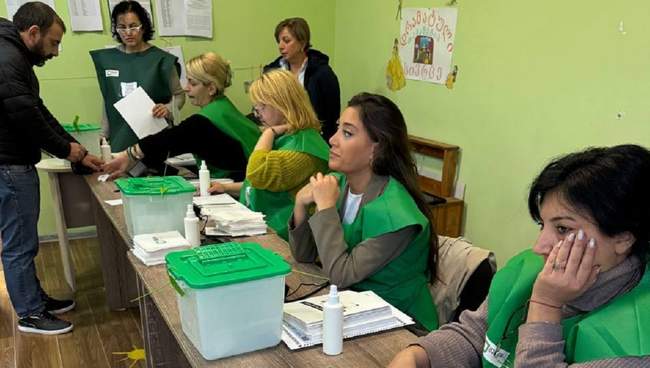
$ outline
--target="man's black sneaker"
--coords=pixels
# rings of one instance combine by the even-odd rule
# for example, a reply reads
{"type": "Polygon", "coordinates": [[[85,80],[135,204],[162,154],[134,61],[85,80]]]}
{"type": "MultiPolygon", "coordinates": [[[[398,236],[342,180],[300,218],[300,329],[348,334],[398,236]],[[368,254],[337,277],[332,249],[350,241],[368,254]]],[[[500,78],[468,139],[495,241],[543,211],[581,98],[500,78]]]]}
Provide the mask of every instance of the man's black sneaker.
{"type": "Polygon", "coordinates": [[[40,312],[18,319],[18,329],[23,332],[35,333],[49,335],[53,335],[67,333],[73,329],[73,325],[72,323],[58,318],[47,312],[40,312]]]}
{"type": "Polygon", "coordinates": [[[59,300],[47,297],[45,301],[45,310],[50,313],[56,315],[64,313],[71,310],[76,307],[76,303],[72,300],[59,300]]]}

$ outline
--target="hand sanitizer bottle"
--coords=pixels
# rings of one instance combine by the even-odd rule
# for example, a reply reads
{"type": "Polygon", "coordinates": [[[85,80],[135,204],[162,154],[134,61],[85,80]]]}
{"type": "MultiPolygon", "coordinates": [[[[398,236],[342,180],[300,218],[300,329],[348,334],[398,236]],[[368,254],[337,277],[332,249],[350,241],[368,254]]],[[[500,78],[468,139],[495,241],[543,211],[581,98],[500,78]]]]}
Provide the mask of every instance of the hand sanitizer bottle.
{"type": "Polygon", "coordinates": [[[205,160],[203,160],[200,167],[199,174],[199,182],[200,196],[209,196],[208,189],[210,186],[210,173],[207,167],[205,160]]]}
{"type": "Polygon", "coordinates": [[[102,136],[100,145],[101,159],[105,162],[111,161],[112,157],[111,147],[108,143],[105,137],[103,137],[102,136]]]}
{"type": "Polygon", "coordinates": [[[327,300],[323,307],[323,352],[328,355],[337,355],[342,352],[343,334],[343,306],[340,302],[336,285],[331,285],[329,295],[327,300]]]}
{"type": "Polygon", "coordinates": [[[201,246],[200,237],[199,220],[194,211],[192,204],[188,204],[187,209],[186,215],[184,219],[184,223],[185,237],[188,241],[191,247],[201,246]]]}

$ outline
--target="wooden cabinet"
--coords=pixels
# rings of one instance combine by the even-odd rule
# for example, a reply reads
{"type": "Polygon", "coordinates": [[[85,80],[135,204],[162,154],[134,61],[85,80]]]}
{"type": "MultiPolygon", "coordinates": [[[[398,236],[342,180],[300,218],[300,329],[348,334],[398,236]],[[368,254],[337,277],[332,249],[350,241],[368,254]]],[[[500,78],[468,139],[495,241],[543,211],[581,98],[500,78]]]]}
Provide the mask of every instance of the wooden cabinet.
{"type": "Polygon", "coordinates": [[[418,154],[439,159],[443,161],[441,180],[425,177],[421,175],[418,178],[421,190],[425,193],[444,198],[445,202],[431,206],[434,226],[437,234],[452,237],[457,237],[461,235],[464,204],[464,200],[453,197],[459,147],[457,146],[423,138],[413,136],[409,136],[409,138],[413,151],[418,154]]]}

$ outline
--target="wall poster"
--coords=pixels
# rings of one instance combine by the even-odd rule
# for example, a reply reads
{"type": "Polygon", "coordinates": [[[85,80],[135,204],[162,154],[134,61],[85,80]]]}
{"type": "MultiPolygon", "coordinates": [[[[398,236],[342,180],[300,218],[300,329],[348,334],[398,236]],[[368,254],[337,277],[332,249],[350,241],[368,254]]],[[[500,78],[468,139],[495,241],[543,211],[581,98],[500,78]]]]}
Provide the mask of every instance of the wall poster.
{"type": "Polygon", "coordinates": [[[440,84],[444,84],[451,69],[451,61],[454,44],[455,32],[457,17],[457,8],[448,7],[444,8],[403,8],[399,41],[399,52],[406,79],[419,80],[440,84]]]}

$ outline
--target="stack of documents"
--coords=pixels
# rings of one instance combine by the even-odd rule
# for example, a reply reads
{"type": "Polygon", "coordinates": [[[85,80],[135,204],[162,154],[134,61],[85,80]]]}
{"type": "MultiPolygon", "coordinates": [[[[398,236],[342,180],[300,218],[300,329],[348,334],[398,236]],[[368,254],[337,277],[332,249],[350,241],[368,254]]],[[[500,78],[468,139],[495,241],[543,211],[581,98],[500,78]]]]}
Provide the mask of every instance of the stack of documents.
{"type": "MultiPolygon", "coordinates": [[[[339,293],[339,297],[344,309],[343,337],[348,338],[386,330],[412,324],[414,323],[411,318],[388,303],[371,291],[358,292],[347,290],[339,293]]],[[[294,302],[286,303],[284,308],[282,341],[292,350],[315,345],[322,343],[322,333],[323,315],[322,308],[329,295],[323,295],[294,302]]]]}
{"type": "Polygon", "coordinates": [[[133,239],[134,245],[132,251],[135,256],[142,261],[145,265],[150,266],[165,263],[165,257],[167,253],[174,251],[191,248],[189,242],[177,231],[171,231],[159,233],[135,235],[133,239]]]}
{"type": "Polygon", "coordinates": [[[194,204],[200,207],[202,215],[208,216],[208,224],[205,229],[205,234],[211,236],[249,236],[265,234],[267,230],[267,226],[264,220],[264,215],[259,212],[252,211],[227,194],[220,194],[204,197],[193,197],[194,204]]]}

